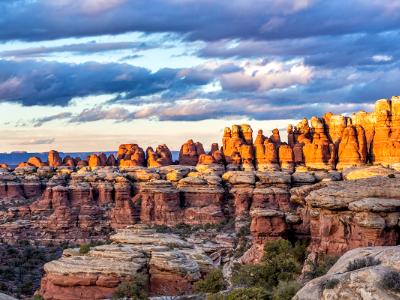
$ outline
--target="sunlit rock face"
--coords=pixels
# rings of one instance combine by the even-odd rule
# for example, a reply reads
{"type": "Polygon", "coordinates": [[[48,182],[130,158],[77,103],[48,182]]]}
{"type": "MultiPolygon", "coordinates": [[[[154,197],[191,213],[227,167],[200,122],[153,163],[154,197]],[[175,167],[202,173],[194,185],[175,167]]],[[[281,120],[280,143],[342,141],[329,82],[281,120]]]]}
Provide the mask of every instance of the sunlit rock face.
{"type": "Polygon", "coordinates": [[[117,157],[119,161],[121,167],[126,167],[145,166],[145,154],[142,148],[140,147],[136,144],[123,144],[122,146],[121,144],[118,150],[117,157]]]}
{"type": "Polygon", "coordinates": [[[201,155],[205,154],[205,152],[202,144],[198,142],[195,143],[193,140],[188,140],[187,142],[183,144],[180,150],[179,157],[179,163],[180,165],[184,165],[195,166],[198,162],[201,155]]]}

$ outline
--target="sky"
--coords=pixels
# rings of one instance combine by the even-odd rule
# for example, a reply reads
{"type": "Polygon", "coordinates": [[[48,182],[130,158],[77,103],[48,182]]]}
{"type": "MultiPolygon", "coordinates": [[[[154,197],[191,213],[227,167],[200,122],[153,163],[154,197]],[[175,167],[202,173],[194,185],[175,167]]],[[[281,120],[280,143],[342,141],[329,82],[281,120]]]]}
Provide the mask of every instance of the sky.
{"type": "Polygon", "coordinates": [[[207,149],[212,142],[220,142],[224,127],[240,123],[250,123],[254,130],[263,129],[267,134],[274,128],[279,128],[283,137],[286,126],[304,117],[321,116],[326,112],[349,114],[359,110],[372,111],[375,100],[400,94],[400,0],[229,0],[10,0],[0,0],[0,152],[19,151],[105,151],[116,150],[121,143],[139,143],[143,148],[165,143],[175,151],[189,138],[202,142],[207,149]]]}

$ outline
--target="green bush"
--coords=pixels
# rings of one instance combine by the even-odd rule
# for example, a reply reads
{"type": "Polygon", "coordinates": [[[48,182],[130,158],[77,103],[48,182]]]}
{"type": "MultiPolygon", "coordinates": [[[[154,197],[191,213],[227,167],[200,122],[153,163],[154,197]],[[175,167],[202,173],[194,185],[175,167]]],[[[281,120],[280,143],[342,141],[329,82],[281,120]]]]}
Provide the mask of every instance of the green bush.
{"type": "Polygon", "coordinates": [[[294,281],[280,281],[277,287],[273,290],[272,299],[273,300],[288,300],[292,299],[292,298],[301,287],[301,286],[298,282],[294,281]]]}
{"type": "Polygon", "coordinates": [[[396,292],[400,292],[400,272],[398,271],[390,271],[385,273],[381,281],[381,285],[386,289],[392,290],[396,292]]]}
{"type": "Polygon", "coordinates": [[[222,271],[218,269],[212,271],[205,276],[204,279],[198,281],[194,283],[194,289],[196,292],[207,293],[216,293],[224,289],[225,285],[223,277],[222,271]]]}
{"type": "Polygon", "coordinates": [[[126,298],[134,300],[143,300],[148,299],[148,294],[147,296],[146,289],[147,277],[143,275],[137,275],[131,279],[120,284],[115,291],[113,295],[112,299],[122,299],[126,298]]]}
{"type": "Polygon", "coordinates": [[[239,229],[239,231],[237,235],[239,238],[244,237],[250,235],[250,224],[243,226],[239,229]]]}
{"type": "Polygon", "coordinates": [[[213,294],[208,296],[206,300],[270,300],[271,298],[270,294],[264,289],[255,287],[252,287],[248,288],[238,288],[233,290],[229,293],[225,295],[219,294],[213,294]]]}
{"type": "Polygon", "coordinates": [[[26,282],[20,286],[19,291],[22,294],[31,294],[33,289],[33,283],[28,281],[29,282],[26,282]]]}
{"type": "Polygon", "coordinates": [[[348,266],[347,267],[347,271],[352,271],[367,267],[377,265],[381,263],[380,260],[373,258],[375,257],[368,256],[366,257],[353,260],[355,261],[350,262],[348,266]]]}
{"type": "Polygon", "coordinates": [[[32,300],[43,300],[43,297],[40,295],[34,295],[32,298],[32,300]]]}
{"type": "Polygon", "coordinates": [[[316,262],[311,263],[311,271],[307,274],[311,279],[319,277],[325,275],[329,270],[337,261],[340,257],[336,256],[321,255],[316,262]]]}
{"type": "Polygon", "coordinates": [[[2,282],[0,282],[0,291],[6,292],[7,290],[8,292],[8,288],[6,284],[2,282]]]}
{"type": "Polygon", "coordinates": [[[280,239],[273,241],[267,242],[264,249],[264,255],[261,263],[256,265],[240,265],[234,268],[232,279],[233,285],[240,287],[259,287],[267,289],[271,289],[278,285],[279,281],[290,281],[295,279],[301,270],[301,265],[300,260],[306,255],[300,254],[300,247],[296,248],[287,240],[280,239]]]}
{"type": "Polygon", "coordinates": [[[239,287],[244,287],[261,286],[265,285],[264,267],[261,263],[256,265],[238,265],[234,267],[232,277],[232,282],[234,286],[239,287]]]}
{"type": "Polygon", "coordinates": [[[340,280],[336,278],[332,278],[322,283],[321,286],[322,290],[328,289],[332,289],[336,287],[340,282],[340,280]]]}
{"type": "Polygon", "coordinates": [[[90,250],[90,245],[86,244],[81,244],[80,247],[79,251],[81,255],[82,254],[87,254],[90,250]]]}

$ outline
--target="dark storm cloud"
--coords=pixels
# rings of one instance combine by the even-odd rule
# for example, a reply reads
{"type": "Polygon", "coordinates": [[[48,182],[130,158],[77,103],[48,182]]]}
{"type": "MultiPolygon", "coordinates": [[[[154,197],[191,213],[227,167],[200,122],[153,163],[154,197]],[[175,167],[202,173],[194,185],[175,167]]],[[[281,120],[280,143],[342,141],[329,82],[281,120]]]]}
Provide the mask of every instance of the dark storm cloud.
{"type": "Polygon", "coordinates": [[[86,43],[81,43],[64,45],[60,46],[46,47],[35,47],[13,50],[4,51],[0,52],[0,56],[5,57],[33,57],[44,56],[55,53],[64,52],[69,52],[79,54],[91,54],[95,53],[119,50],[126,50],[139,51],[157,48],[166,48],[161,44],[149,42],[105,42],[101,43],[93,42],[88,42],[86,43]]]}
{"type": "MultiPolygon", "coordinates": [[[[72,98],[108,94],[111,100],[106,105],[132,105],[136,108],[96,106],[75,114],[66,113],[33,120],[34,127],[60,118],[73,123],[92,122],[105,119],[117,121],[126,121],[143,118],[156,118],[160,120],[199,120],[235,116],[245,116],[257,119],[299,118],[313,114],[320,115],[325,111],[348,112],[369,107],[368,102],[400,93],[398,88],[400,48],[400,5],[398,1],[386,0],[325,1],[319,0],[241,0],[223,1],[201,0],[83,0],[79,1],[67,0],[11,0],[0,2],[0,41],[21,40],[34,41],[124,33],[136,31],[147,34],[162,32],[167,40],[201,41],[192,44],[201,45],[194,54],[212,60],[195,67],[178,69],[166,68],[153,72],[147,69],[120,63],[95,63],[73,64],[30,60],[24,61],[0,60],[0,102],[16,102],[26,106],[37,105],[68,105],[72,98]],[[212,83],[218,87],[214,89],[203,88],[212,83]],[[221,63],[218,58],[230,59],[228,63],[221,63]]],[[[38,57],[58,52],[69,52],[83,54],[126,49],[141,50],[164,47],[162,39],[158,45],[128,42],[112,43],[90,43],[3,51],[0,55],[10,58],[38,57]]],[[[119,61],[138,58],[134,52],[119,61]]]]}
{"type": "Polygon", "coordinates": [[[79,64],[74,64],[40,61],[16,61],[0,60],[0,102],[16,102],[26,106],[37,105],[59,105],[64,106],[68,104],[72,98],[106,94],[125,93],[126,97],[140,97],[187,85],[200,85],[208,82],[203,79],[186,79],[178,76],[178,70],[172,69],[162,69],[153,73],[146,69],[125,64],[112,63],[104,64],[94,62],[79,64]]]}
{"type": "Polygon", "coordinates": [[[66,0],[59,1],[43,0],[33,1],[12,0],[0,2],[0,40],[4,41],[17,39],[26,40],[44,40],[71,37],[77,37],[107,34],[116,34],[135,31],[150,33],[155,32],[174,32],[182,34],[191,40],[248,39],[264,40],[269,39],[302,38],[323,35],[338,35],[361,32],[378,32],[392,30],[398,28],[400,19],[400,6],[397,1],[389,0],[385,1],[379,0],[366,1],[362,0],[347,1],[341,0],[334,1],[300,0],[294,1],[284,0],[280,1],[270,0],[235,0],[231,1],[191,0],[180,1],[172,0],[100,0],[84,0],[80,1],[66,0]]]}
{"type": "Polygon", "coordinates": [[[208,42],[204,47],[199,49],[197,54],[205,58],[253,58],[262,57],[270,59],[287,60],[295,58],[303,58],[306,64],[319,67],[340,68],[348,66],[356,66],[386,64],[392,63],[400,58],[400,48],[392,46],[400,43],[400,31],[392,31],[383,33],[371,34],[362,33],[339,36],[326,36],[306,38],[276,40],[266,41],[247,40],[241,41],[222,40],[213,42],[208,42]]]}

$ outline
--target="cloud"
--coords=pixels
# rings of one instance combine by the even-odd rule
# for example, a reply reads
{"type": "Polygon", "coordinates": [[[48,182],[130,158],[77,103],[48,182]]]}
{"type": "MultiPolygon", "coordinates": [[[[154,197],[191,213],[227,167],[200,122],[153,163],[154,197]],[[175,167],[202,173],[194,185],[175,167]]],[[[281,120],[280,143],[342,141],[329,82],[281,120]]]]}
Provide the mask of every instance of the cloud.
{"type": "Polygon", "coordinates": [[[164,91],[176,85],[188,86],[205,84],[207,82],[188,80],[177,76],[178,70],[170,69],[162,69],[156,72],[152,72],[147,69],[126,64],[114,63],[103,64],[92,62],[80,64],[75,64],[29,60],[19,61],[0,60],[0,102],[17,102],[26,106],[39,105],[58,105],[65,106],[75,97],[81,97],[106,94],[125,93],[130,98],[145,96],[164,91]]]}
{"type": "Polygon", "coordinates": [[[282,0],[247,0],[215,1],[139,0],[135,1],[119,0],[86,0],[82,1],[62,0],[57,1],[43,0],[32,1],[27,0],[0,1],[1,20],[0,40],[6,41],[18,39],[31,41],[133,32],[174,32],[182,35],[191,40],[199,40],[214,41],[222,39],[245,39],[266,40],[310,37],[314,36],[337,35],[364,32],[370,33],[388,31],[398,28],[400,19],[399,5],[392,5],[393,1],[375,1],[353,0],[322,1],[300,0],[296,1],[282,0]],[[353,11],[356,6],[357,12],[353,11]]]}
{"type": "Polygon", "coordinates": [[[400,58],[400,50],[396,47],[391,46],[395,43],[400,43],[400,30],[380,33],[365,33],[347,34],[339,36],[324,36],[300,38],[264,41],[256,40],[223,40],[208,42],[196,52],[198,55],[205,58],[256,58],[263,57],[272,60],[284,60],[303,59],[306,65],[335,68],[341,68],[349,66],[361,66],[392,62],[400,58]],[[392,60],[373,59],[374,57],[378,58],[383,57],[392,57],[392,60]]]}
{"type": "Polygon", "coordinates": [[[39,138],[37,139],[32,139],[28,141],[24,142],[20,142],[17,144],[15,145],[49,145],[54,143],[55,142],[55,138],[39,138]]]}
{"type": "Polygon", "coordinates": [[[72,113],[68,112],[63,112],[65,113],[60,113],[53,115],[48,116],[40,118],[36,118],[31,121],[32,125],[35,127],[40,127],[45,123],[47,123],[56,120],[61,120],[69,118],[72,116],[72,113]]]}
{"type": "Polygon", "coordinates": [[[119,50],[126,50],[139,51],[157,48],[165,48],[166,46],[160,43],[148,42],[101,42],[101,43],[93,41],[93,42],[70,44],[60,46],[46,47],[33,47],[13,50],[9,50],[0,52],[0,57],[39,57],[51,54],[63,52],[69,52],[77,54],[92,54],[102,52],[112,51],[119,50]]]}
{"type": "Polygon", "coordinates": [[[376,62],[389,62],[393,60],[393,57],[388,55],[378,55],[380,54],[372,56],[372,60],[376,62]]]}
{"type": "Polygon", "coordinates": [[[242,90],[261,91],[267,91],[273,89],[281,89],[289,87],[293,85],[305,85],[311,80],[313,73],[311,68],[301,63],[285,65],[284,63],[276,62],[262,62],[254,64],[248,63],[244,64],[243,69],[240,71],[221,75],[221,84],[224,89],[238,91],[242,90]]]}
{"type": "Polygon", "coordinates": [[[125,108],[117,107],[112,108],[108,109],[104,109],[100,105],[92,108],[83,110],[82,112],[75,116],[70,119],[70,122],[74,123],[95,122],[93,121],[105,120],[130,121],[134,119],[134,114],[125,108]]]}

